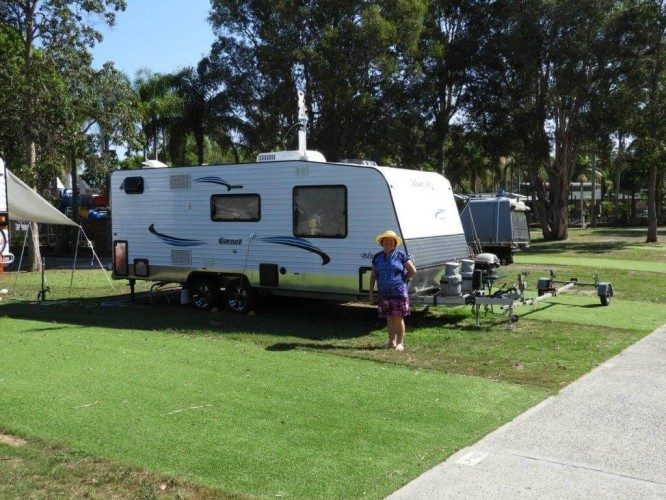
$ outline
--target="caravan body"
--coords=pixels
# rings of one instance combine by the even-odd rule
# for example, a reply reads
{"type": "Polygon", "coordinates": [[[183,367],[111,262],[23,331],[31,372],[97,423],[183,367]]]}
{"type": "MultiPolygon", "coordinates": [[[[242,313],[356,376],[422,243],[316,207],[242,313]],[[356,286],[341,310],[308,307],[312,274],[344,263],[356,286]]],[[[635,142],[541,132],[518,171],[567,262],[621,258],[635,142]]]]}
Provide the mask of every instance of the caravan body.
{"type": "Polygon", "coordinates": [[[241,280],[253,289],[278,294],[349,300],[367,295],[372,256],[380,250],[373,237],[387,229],[394,229],[403,238],[406,251],[411,254],[419,272],[411,285],[413,291],[438,285],[445,262],[469,255],[465,237],[449,181],[439,174],[394,168],[313,161],[272,161],[272,156],[268,161],[245,164],[149,169],[114,172],[111,177],[111,201],[114,254],[114,278],[177,282],[186,285],[204,278],[216,288],[224,288],[232,281],[241,280]]]}
{"type": "Polygon", "coordinates": [[[481,247],[482,251],[496,254],[504,265],[513,262],[513,252],[529,247],[530,237],[526,214],[530,210],[523,202],[501,196],[495,197],[469,198],[463,207],[460,216],[470,245],[476,241],[481,247]]]}

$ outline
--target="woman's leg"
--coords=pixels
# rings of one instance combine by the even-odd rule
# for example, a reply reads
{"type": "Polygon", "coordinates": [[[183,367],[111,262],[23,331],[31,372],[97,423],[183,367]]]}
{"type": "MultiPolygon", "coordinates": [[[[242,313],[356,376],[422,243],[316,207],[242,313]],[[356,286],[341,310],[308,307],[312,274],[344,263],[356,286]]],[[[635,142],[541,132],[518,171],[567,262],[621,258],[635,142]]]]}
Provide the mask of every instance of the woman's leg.
{"type": "Polygon", "coordinates": [[[394,318],[396,320],[394,328],[396,341],[396,346],[403,345],[405,332],[405,325],[403,317],[399,316],[394,318]]]}
{"type": "Polygon", "coordinates": [[[389,346],[394,347],[399,343],[398,338],[400,327],[400,323],[402,320],[402,318],[398,316],[387,316],[387,324],[389,335],[389,346]]]}

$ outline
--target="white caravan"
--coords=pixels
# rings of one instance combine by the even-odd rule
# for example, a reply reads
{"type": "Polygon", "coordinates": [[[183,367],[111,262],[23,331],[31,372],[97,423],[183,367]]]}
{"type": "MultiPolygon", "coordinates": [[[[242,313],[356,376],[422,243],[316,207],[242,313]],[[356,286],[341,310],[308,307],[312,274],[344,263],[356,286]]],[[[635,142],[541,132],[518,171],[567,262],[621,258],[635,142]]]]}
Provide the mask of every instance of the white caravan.
{"type": "MultiPolygon", "coordinates": [[[[114,263],[113,275],[120,279],[178,282],[189,288],[194,307],[207,308],[212,306],[220,289],[226,289],[229,308],[242,311],[250,307],[254,292],[350,300],[367,296],[372,256],[380,250],[373,238],[387,229],[393,229],[403,238],[406,251],[411,255],[419,273],[411,284],[411,293],[438,286],[445,262],[469,256],[469,252],[450,183],[440,174],[395,168],[304,160],[279,160],[293,152],[260,154],[258,163],[188,167],[156,168],[114,172],[111,177],[111,207],[114,263]]],[[[307,157],[323,159],[320,154],[307,151],[307,157]]]]}
{"type": "Polygon", "coordinates": [[[129,279],[132,290],[135,280],[178,282],[189,289],[193,306],[202,309],[212,308],[223,288],[228,308],[240,312],[250,309],[257,291],[285,295],[351,300],[367,297],[372,257],[379,249],[373,238],[387,229],[393,229],[401,236],[419,271],[410,286],[411,293],[439,288],[439,279],[447,261],[468,256],[467,244],[450,183],[439,174],[376,166],[373,162],[349,163],[327,163],[321,153],[306,149],[306,112],[303,93],[299,92],[299,150],[259,154],[257,163],[117,171],[112,174],[110,187],[113,243],[113,276],[118,279],[129,279]]]}

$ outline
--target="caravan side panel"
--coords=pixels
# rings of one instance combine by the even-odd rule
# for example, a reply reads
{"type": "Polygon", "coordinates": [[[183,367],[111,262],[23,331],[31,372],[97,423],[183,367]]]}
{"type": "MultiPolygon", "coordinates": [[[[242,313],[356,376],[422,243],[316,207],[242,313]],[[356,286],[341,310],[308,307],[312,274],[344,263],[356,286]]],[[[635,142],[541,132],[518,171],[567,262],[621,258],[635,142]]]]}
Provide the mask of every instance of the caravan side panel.
{"type": "MultiPolygon", "coordinates": [[[[128,277],[140,279],[134,267],[135,260],[148,260],[150,275],[144,279],[185,282],[192,272],[245,275],[253,286],[279,293],[288,291],[358,295],[364,294],[363,278],[367,284],[369,274],[361,276],[362,270],[370,267],[372,255],[379,250],[373,236],[397,223],[387,184],[383,176],[374,168],[297,161],[236,165],[157,169],[117,172],[112,175],[112,212],[114,241],[127,242],[128,277]],[[342,187],[346,194],[346,234],[342,237],[320,237],[294,234],[294,189],[298,187],[342,187]],[[215,221],[211,219],[211,197],[228,195],[258,195],[260,199],[260,216],[258,221],[215,221]],[[134,192],[126,192],[125,182],[132,183],[131,177],[143,177],[143,185],[134,192]]],[[[326,222],[327,213],[321,212],[313,222],[313,229],[326,222]]]]}

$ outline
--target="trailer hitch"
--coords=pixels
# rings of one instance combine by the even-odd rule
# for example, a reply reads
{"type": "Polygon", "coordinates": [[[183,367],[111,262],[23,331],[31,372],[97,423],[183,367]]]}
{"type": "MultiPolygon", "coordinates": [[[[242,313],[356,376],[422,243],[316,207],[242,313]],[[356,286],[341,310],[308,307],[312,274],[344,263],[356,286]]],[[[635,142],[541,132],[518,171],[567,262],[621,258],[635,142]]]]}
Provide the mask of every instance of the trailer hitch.
{"type": "Polygon", "coordinates": [[[611,297],[614,295],[612,286],[610,282],[604,282],[600,281],[599,276],[595,274],[595,279],[593,283],[580,282],[575,276],[566,281],[556,280],[555,275],[551,269],[548,277],[539,277],[537,284],[537,293],[538,297],[555,296],[560,292],[567,290],[576,286],[595,286],[602,307],[609,305],[611,297]],[[555,289],[555,284],[564,285],[555,289]]]}

